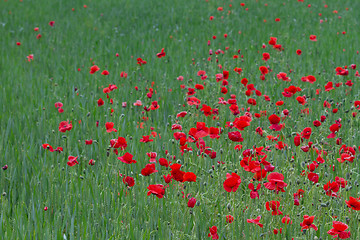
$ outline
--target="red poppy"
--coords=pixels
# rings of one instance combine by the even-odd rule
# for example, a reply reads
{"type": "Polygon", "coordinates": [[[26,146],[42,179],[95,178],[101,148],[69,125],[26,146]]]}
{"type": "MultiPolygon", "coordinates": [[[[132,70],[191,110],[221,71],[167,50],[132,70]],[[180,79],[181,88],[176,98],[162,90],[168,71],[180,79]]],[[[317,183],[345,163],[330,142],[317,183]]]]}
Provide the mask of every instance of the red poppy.
{"type": "Polygon", "coordinates": [[[98,106],[100,106],[104,105],[104,102],[101,97],[97,102],[98,104],[98,106]]]}
{"type": "Polygon", "coordinates": [[[348,202],[346,199],[345,202],[349,208],[354,209],[352,210],[359,211],[360,209],[360,200],[359,198],[355,198],[350,196],[348,202]]]}
{"type": "Polygon", "coordinates": [[[192,197],[192,198],[189,199],[187,205],[189,208],[194,208],[194,207],[196,203],[196,199],[192,197]]]}
{"type": "Polygon", "coordinates": [[[312,41],[317,41],[317,36],[315,35],[310,35],[309,39],[312,41]]]}
{"type": "Polygon", "coordinates": [[[187,100],[187,104],[191,106],[192,105],[199,106],[201,102],[198,98],[194,97],[189,97],[187,100]]]}
{"type": "Polygon", "coordinates": [[[307,175],[307,176],[310,181],[314,183],[317,183],[319,179],[319,178],[318,174],[311,172],[307,175]]]}
{"type": "Polygon", "coordinates": [[[146,65],[144,64],[148,63],[141,58],[137,58],[137,63],[139,66],[146,65]]]}
{"type": "Polygon", "coordinates": [[[112,122],[106,122],[105,126],[106,128],[106,130],[108,133],[113,132],[117,132],[117,130],[112,127],[114,127],[114,123],[112,122]]]}
{"type": "Polygon", "coordinates": [[[199,110],[205,113],[203,114],[206,116],[211,116],[212,114],[212,110],[211,112],[212,108],[211,107],[204,104],[203,104],[201,109],[199,110]]]}
{"type": "Polygon", "coordinates": [[[183,182],[196,182],[196,180],[197,176],[192,172],[186,172],[185,174],[184,172],[183,178],[183,182]]]}
{"type": "Polygon", "coordinates": [[[156,172],[158,172],[155,168],[155,164],[148,164],[141,170],[141,174],[144,176],[148,176],[156,172]]]}
{"type": "Polygon", "coordinates": [[[122,137],[118,137],[118,139],[111,139],[110,141],[110,145],[111,147],[116,149],[119,148],[122,150],[125,150],[127,146],[127,143],[126,139],[122,137]]]}
{"type": "Polygon", "coordinates": [[[279,210],[280,202],[278,201],[269,201],[271,202],[266,202],[266,208],[268,211],[272,211],[272,215],[282,215],[283,213],[279,210]]]}
{"type": "Polygon", "coordinates": [[[91,145],[93,142],[93,140],[91,139],[89,140],[85,140],[85,144],[87,145],[91,145]]]}
{"type": "Polygon", "coordinates": [[[92,159],[90,159],[88,163],[88,164],[92,166],[93,165],[95,165],[95,161],[92,159]]]}
{"type": "Polygon", "coordinates": [[[280,81],[281,80],[289,82],[292,80],[288,77],[287,78],[287,74],[283,72],[279,72],[277,75],[277,77],[280,81]]]}
{"type": "Polygon", "coordinates": [[[172,178],[172,177],[169,173],[167,176],[163,175],[163,176],[165,183],[170,183],[172,178]]]}
{"type": "Polygon", "coordinates": [[[271,172],[267,177],[268,182],[264,184],[265,187],[270,190],[275,190],[277,194],[279,191],[284,192],[285,192],[284,187],[288,186],[287,185],[283,180],[284,180],[284,178],[283,174],[276,172],[271,172]]]}
{"type": "Polygon", "coordinates": [[[266,75],[269,71],[267,67],[263,66],[260,66],[259,69],[262,75],[266,75]]]}
{"type": "Polygon", "coordinates": [[[247,219],[248,224],[249,223],[253,223],[257,225],[262,228],[263,226],[264,225],[260,223],[261,216],[259,216],[255,219],[247,219]]]}
{"type": "Polygon", "coordinates": [[[79,164],[78,160],[77,162],[78,155],[77,157],[71,156],[69,156],[68,159],[67,165],[69,165],[71,167],[77,164],[79,164]]]}
{"type": "Polygon", "coordinates": [[[283,223],[290,224],[288,223],[292,224],[292,220],[290,219],[289,215],[285,215],[282,219],[281,222],[283,223]]]}
{"type": "Polygon", "coordinates": [[[313,224],[313,223],[315,216],[313,216],[303,215],[304,219],[302,223],[300,223],[301,229],[301,231],[312,228],[316,231],[319,229],[313,224]]]}
{"type": "Polygon", "coordinates": [[[105,76],[110,74],[109,73],[107,70],[103,70],[101,74],[105,76]]]}
{"type": "Polygon", "coordinates": [[[94,74],[96,72],[100,70],[100,69],[97,65],[93,65],[90,69],[90,74],[94,74]]]}
{"type": "Polygon", "coordinates": [[[165,51],[164,53],[164,48],[162,48],[160,53],[158,53],[155,55],[159,58],[165,57],[166,55],[165,51]]]}
{"type": "Polygon", "coordinates": [[[209,227],[210,233],[209,232],[208,237],[212,237],[212,239],[217,240],[215,239],[219,239],[219,237],[217,233],[217,227],[215,226],[211,227],[209,227]]]}
{"type": "Polygon", "coordinates": [[[59,131],[62,132],[70,131],[72,128],[72,124],[67,121],[62,121],[61,123],[60,121],[59,127],[59,131]]]}
{"type": "Polygon", "coordinates": [[[134,178],[130,177],[131,176],[127,176],[123,178],[123,183],[129,187],[133,187],[135,184],[134,178]]]}
{"type": "Polygon", "coordinates": [[[171,170],[171,175],[174,180],[181,182],[183,182],[184,178],[184,176],[185,172],[180,170],[181,166],[181,164],[173,164],[169,167],[173,170],[171,170]]]}
{"type": "Polygon", "coordinates": [[[223,184],[224,189],[228,192],[236,192],[236,191],[240,185],[241,184],[241,180],[240,176],[235,173],[229,174],[228,172],[226,175],[226,179],[223,184]]]}
{"type": "Polygon", "coordinates": [[[330,91],[336,89],[333,87],[333,83],[331,81],[327,83],[324,87],[325,87],[325,91],[330,91]]]}
{"type": "Polygon", "coordinates": [[[148,196],[152,194],[153,194],[159,198],[163,198],[164,194],[165,194],[165,190],[163,185],[161,184],[157,184],[155,185],[150,185],[146,188],[149,190],[147,194],[148,196]]]}
{"type": "Polygon", "coordinates": [[[128,74],[126,72],[123,71],[120,73],[120,77],[123,78],[127,78],[128,74]]]}
{"type": "Polygon", "coordinates": [[[303,52],[299,49],[295,51],[297,52],[296,53],[297,55],[301,55],[302,53],[303,52]]]}
{"type": "Polygon", "coordinates": [[[122,156],[117,159],[124,163],[129,164],[136,163],[137,161],[131,158],[133,158],[133,155],[127,152],[122,156]]]}
{"type": "Polygon", "coordinates": [[[281,120],[280,117],[274,114],[270,116],[268,117],[270,118],[268,118],[270,122],[271,126],[269,128],[275,131],[280,131],[284,126],[284,124],[279,124],[280,120],[281,120]]]}
{"type": "Polygon", "coordinates": [[[180,117],[184,117],[188,114],[186,113],[188,112],[184,111],[179,113],[175,116],[178,118],[180,117]]]}
{"type": "Polygon", "coordinates": [[[47,149],[51,152],[55,152],[54,151],[53,147],[49,144],[45,143],[46,144],[42,144],[43,149],[47,149]]]}
{"type": "Polygon", "coordinates": [[[241,131],[243,131],[246,127],[250,126],[250,123],[252,120],[250,117],[246,116],[241,116],[237,118],[236,117],[233,123],[233,126],[241,131]]]}
{"type": "Polygon", "coordinates": [[[141,137],[140,142],[145,142],[143,143],[152,142],[155,140],[149,138],[151,137],[148,135],[146,136],[142,136],[142,139],[141,137]]]}
{"type": "Polygon", "coordinates": [[[172,162],[169,163],[167,159],[163,158],[159,158],[159,164],[162,166],[169,167],[169,164],[172,162]]]}
{"type": "Polygon", "coordinates": [[[341,239],[345,239],[350,238],[351,234],[350,231],[346,232],[344,231],[347,230],[349,228],[347,224],[337,221],[333,221],[333,228],[328,231],[328,234],[335,237],[333,238],[336,238],[337,237],[341,239]]]}
{"type": "Polygon", "coordinates": [[[328,183],[323,186],[323,190],[324,189],[327,196],[330,196],[337,197],[337,194],[336,194],[339,190],[339,184],[336,182],[331,182],[329,181],[328,183]]]}
{"type": "Polygon", "coordinates": [[[262,60],[267,61],[270,59],[270,54],[268,53],[263,53],[262,56],[263,56],[262,60]]]}
{"type": "Polygon", "coordinates": [[[234,217],[231,215],[227,215],[226,218],[226,222],[228,223],[232,223],[234,221],[234,217]]]}
{"type": "Polygon", "coordinates": [[[235,132],[229,132],[228,134],[228,138],[232,141],[237,142],[241,142],[245,139],[243,139],[241,133],[238,131],[233,131],[235,132]]]}

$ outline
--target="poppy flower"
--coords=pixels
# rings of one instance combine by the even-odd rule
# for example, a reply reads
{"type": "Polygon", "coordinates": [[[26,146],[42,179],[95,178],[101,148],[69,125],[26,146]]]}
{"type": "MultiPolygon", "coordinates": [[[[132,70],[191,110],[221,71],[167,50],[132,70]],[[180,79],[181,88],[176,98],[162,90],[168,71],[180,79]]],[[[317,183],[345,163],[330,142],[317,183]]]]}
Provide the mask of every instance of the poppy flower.
{"type": "Polygon", "coordinates": [[[301,231],[312,228],[316,231],[319,229],[313,224],[313,222],[315,218],[315,216],[311,216],[305,215],[303,217],[304,219],[302,223],[300,223],[301,229],[301,231]]]}
{"type": "Polygon", "coordinates": [[[310,41],[317,41],[317,36],[315,35],[310,35],[310,38],[309,36],[310,41]]]}
{"type": "Polygon", "coordinates": [[[297,49],[296,52],[297,55],[301,55],[302,53],[303,52],[299,49],[297,49]]]}
{"type": "Polygon", "coordinates": [[[331,132],[331,134],[326,137],[328,138],[334,138],[336,137],[336,133],[340,130],[341,126],[341,124],[335,123],[336,124],[332,124],[329,128],[329,129],[331,132]]]}
{"type": "Polygon", "coordinates": [[[95,161],[92,159],[90,159],[88,163],[90,166],[91,166],[95,165],[95,161]]]}
{"type": "Polygon", "coordinates": [[[183,178],[183,182],[196,182],[196,180],[197,176],[192,172],[186,172],[185,174],[184,172],[183,178]]]}
{"type": "Polygon", "coordinates": [[[268,53],[263,53],[262,56],[263,56],[262,60],[267,61],[270,59],[270,54],[268,53]]]}
{"type": "Polygon", "coordinates": [[[103,105],[104,105],[104,102],[101,97],[97,102],[99,107],[103,105]]]}
{"type": "Polygon", "coordinates": [[[290,219],[289,215],[286,215],[282,218],[281,222],[284,223],[288,224],[292,224],[292,220],[290,219]]]}
{"type": "Polygon", "coordinates": [[[189,208],[194,208],[194,207],[196,203],[196,199],[192,197],[192,198],[189,199],[187,205],[189,208]]]}
{"type": "Polygon", "coordinates": [[[169,173],[167,176],[163,175],[163,176],[165,183],[170,183],[172,178],[172,177],[169,173]]]}
{"type": "Polygon", "coordinates": [[[270,45],[275,45],[277,42],[277,38],[275,37],[270,37],[270,39],[268,43],[270,45]]]}
{"type": "Polygon", "coordinates": [[[235,132],[230,132],[228,133],[228,137],[231,141],[236,142],[241,142],[245,139],[243,139],[241,133],[238,131],[233,131],[235,132]]]}
{"type": "Polygon", "coordinates": [[[234,221],[234,217],[231,215],[227,215],[226,218],[226,222],[228,223],[232,223],[234,221]]]}
{"type": "Polygon", "coordinates": [[[209,135],[209,129],[204,122],[197,122],[196,124],[196,128],[190,128],[189,132],[190,133],[188,134],[196,138],[201,138],[205,137],[209,135]]]}
{"type": "Polygon", "coordinates": [[[162,48],[160,53],[158,53],[155,55],[159,58],[165,57],[166,55],[165,51],[164,53],[164,48],[162,48]]]}
{"type": "Polygon", "coordinates": [[[136,163],[137,161],[131,158],[133,158],[133,155],[127,152],[122,156],[117,159],[124,163],[129,164],[136,163]]]}
{"type": "Polygon", "coordinates": [[[319,178],[318,174],[311,172],[307,175],[307,176],[310,181],[314,183],[317,183],[319,179],[319,178]]]}
{"type": "Polygon", "coordinates": [[[323,186],[323,190],[324,189],[327,196],[330,196],[337,197],[337,194],[336,194],[339,190],[339,184],[336,182],[331,182],[329,181],[328,183],[323,186]]]}
{"type": "Polygon", "coordinates": [[[257,225],[262,228],[263,228],[263,224],[260,223],[261,216],[259,216],[255,219],[247,219],[248,224],[249,223],[253,223],[257,225]]]}
{"type": "Polygon", "coordinates": [[[211,107],[204,104],[203,104],[201,109],[199,110],[205,113],[203,114],[206,116],[211,116],[212,114],[212,110],[211,112],[212,108],[211,107]]]}
{"type": "Polygon", "coordinates": [[[269,201],[271,202],[266,202],[265,206],[268,211],[272,211],[272,215],[282,215],[283,213],[279,210],[280,202],[278,201],[269,201]]]}
{"type": "Polygon", "coordinates": [[[163,185],[161,184],[157,184],[155,185],[150,185],[146,188],[149,190],[147,194],[148,196],[152,194],[153,194],[159,198],[163,198],[164,194],[165,194],[165,190],[163,185]]]}
{"type": "Polygon", "coordinates": [[[123,183],[129,187],[133,187],[135,184],[134,178],[130,177],[131,176],[127,176],[123,178],[123,183]]]}
{"type": "Polygon", "coordinates": [[[210,237],[215,240],[218,239],[219,239],[219,237],[217,233],[217,227],[216,226],[210,227],[209,228],[210,234],[209,232],[208,237],[210,237]]]}
{"type": "Polygon", "coordinates": [[[346,199],[345,201],[346,205],[350,208],[356,211],[359,211],[360,209],[360,200],[359,198],[355,198],[350,196],[348,202],[346,199]]]}
{"type": "Polygon", "coordinates": [[[45,143],[46,144],[42,144],[43,149],[47,149],[51,152],[55,152],[54,151],[53,147],[49,144],[45,143]]]}
{"type": "Polygon", "coordinates": [[[180,182],[183,182],[184,178],[184,176],[185,172],[180,170],[181,166],[181,164],[179,164],[175,163],[177,164],[173,164],[169,167],[172,169],[171,172],[170,172],[173,179],[180,182]]]}
{"type": "Polygon", "coordinates": [[[68,159],[67,165],[69,165],[71,167],[77,164],[79,164],[78,160],[77,162],[78,155],[77,157],[71,156],[69,156],[68,159]]]}
{"type": "Polygon", "coordinates": [[[137,58],[137,63],[139,66],[146,65],[144,64],[148,63],[141,58],[137,58]]]}
{"type": "Polygon", "coordinates": [[[100,70],[100,69],[97,65],[93,65],[90,69],[90,74],[94,74],[96,72],[100,70]]]}
{"type": "Polygon", "coordinates": [[[112,127],[114,127],[114,123],[112,122],[106,122],[105,126],[106,128],[106,130],[108,133],[113,132],[117,132],[117,130],[112,127]]]}
{"type": "Polygon", "coordinates": [[[277,75],[277,77],[280,81],[281,80],[289,82],[292,80],[288,77],[287,78],[287,74],[283,72],[279,72],[277,75]]]}
{"type": "Polygon", "coordinates": [[[119,148],[122,150],[125,150],[127,146],[127,142],[125,138],[121,137],[118,137],[118,139],[114,139],[110,140],[110,145],[111,147],[116,149],[119,148]]]}
{"type": "Polygon", "coordinates": [[[233,123],[233,126],[241,131],[243,131],[246,127],[250,126],[250,123],[252,120],[250,117],[246,116],[241,116],[237,118],[236,117],[233,123]]]}
{"type": "Polygon", "coordinates": [[[325,87],[325,91],[330,91],[336,89],[333,87],[333,83],[331,81],[327,83],[324,87],[325,87]]]}
{"type": "Polygon", "coordinates": [[[198,106],[199,106],[201,102],[198,98],[194,97],[189,97],[187,100],[187,104],[191,106],[193,105],[198,106]]]}
{"type": "Polygon", "coordinates": [[[241,184],[241,180],[240,176],[235,173],[229,174],[228,172],[226,175],[226,179],[223,184],[224,189],[228,192],[236,192],[236,191],[240,185],[241,184]]]}
{"type": "Polygon", "coordinates": [[[268,117],[270,118],[268,118],[271,125],[269,128],[275,131],[280,131],[284,126],[284,124],[279,124],[280,120],[281,120],[280,117],[274,114],[270,116],[268,117]]]}
{"type": "Polygon", "coordinates": [[[344,231],[347,230],[349,228],[347,224],[337,221],[333,221],[333,228],[328,231],[328,234],[335,237],[333,238],[336,238],[337,237],[341,239],[345,239],[350,238],[351,235],[349,230],[348,232],[344,231]]]}
{"type": "MultiPolygon", "coordinates": [[[[159,172],[155,169],[155,165],[154,163],[152,164],[148,164],[141,170],[141,174],[144,176],[148,176],[156,172],[159,172]]],[[[131,157],[132,159],[132,156],[131,157]]]]}
{"type": "Polygon", "coordinates": [[[145,142],[143,143],[152,142],[155,140],[149,138],[151,137],[148,135],[146,136],[142,136],[142,139],[141,137],[140,142],[145,142]]]}
{"type": "Polygon", "coordinates": [[[58,147],[53,151],[59,152],[57,153],[61,153],[63,150],[63,148],[62,147],[58,147]]]}
{"type": "Polygon", "coordinates": [[[61,123],[60,121],[59,127],[59,131],[62,132],[70,131],[72,128],[72,124],[67,121],[62,121],[61,123]]]}
{"type": "Polygon", "coordinates": [[[264,75],[268,74],[269,71],[267,67],[263,66],[260,66],[259,69],[262,75],[264,75]]]}
{"type": "Polygon", "coordinates": [[[167,159],[163,158],[159,158],[159,164],[162,166],[169,167],[169,163],[167,159]]]}
{"type": "Polygon", "coordinates": [[[89,140],[85,140],[85,144],[87,145],[91,145],[93,142],[93,140],[91,139],[89,140]]]}
{"type": "Polygon", "coordinates": [[[276,172],[271,172],[267,177],[268,182],[264,184],[265,188],[269,189],[270,190],[275,190],[277,194],[279,191],[284,192],[285,192],[284,188],[288,185],[283,181],[284,179],[284,178],[283,174],[276,172]]]}

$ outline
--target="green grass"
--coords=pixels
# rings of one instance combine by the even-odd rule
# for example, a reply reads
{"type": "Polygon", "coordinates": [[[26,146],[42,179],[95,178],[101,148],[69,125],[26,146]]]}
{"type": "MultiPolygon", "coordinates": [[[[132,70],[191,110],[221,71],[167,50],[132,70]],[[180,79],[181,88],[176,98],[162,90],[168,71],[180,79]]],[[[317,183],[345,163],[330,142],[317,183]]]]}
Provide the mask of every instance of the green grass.
{"type": "Polygon", "coordinates": [[[209,227],[217,226],[220,239],[295,239],[332,239],[327,233],[332,227],[333,215],[339,221],[348,223],[352,239],[359,239],[359,213],[348,208],[344,202],[351,197],[359,197],[359,111],[353,108],[355,100],[359,100],[359,79],[349,65],[359,63],[359,34],[355,28],[358,24],[357,10],[360,6],[356,1],[330,1],[311,2],[285,1],[245,1],[245,7],[240,6],[241,1],[152,1],[114,1],[90,1],[75,3],[71,1],[8,1],[0,2],[0,74],[0,100],[2,104],[0,118],[0,166],[8,165],[8,169],[0,172],[0,232],[3,239],[208,239],[209,227]],[[243,151],[253,147],[270,146],[267,159],[275,166],[275,172],[283,172],[287,185],[284,193],[277,194],[261,187],[259,199],[250,199],[250,191],[247,187],[253,175],[239,166],[243,151]],[[176,156],[172,161],[183,164],[182,171],[195,173],[198,181],[181,183],[172,180],[163,199],[146,195],[150,184],[165,184],[162,176],[169,174],[171,170],[156,164],[158,172],[146,177],[139,174],[149,160],[146,152],[157,152],[157,158],[176,156]],[[198,122],[205,122],[208,127],[221,127],[224,131],[219,139],[204,138],[205,144],[217,152],[216,158],[202,157],[195,143],[187,143],[194,150],[181,154],[179,142],[174,139],[171,124],[181,124],[186,135],[198,122]],[[267,117],[254,118],[250,126],[241,131],[243,150],[233,150],[237,143],[228,140],[226,124],[236,118],[225,105],[218,104],[218,97],[228,98],[235,93],[239,109],[250,107],[252,114],[267,110],[267,117]],[[300,133],[306,127],[312,127],[311,140],[317,148],[329,151],[325,162],[314,171],[319,174],[319,186],[313,185],[300,172],[317,157],[315,151],[304,152],[292,142],[296,132],[300,133]],[[340,145],[336,145],[336,138],[327,140],[330,126],[341,117],[342,126],[337,136],[348,146],[355,146],[357,152],[353,163],[338,163],[340,145]],[[195,91],[202,104],[220,109],[217,118],[207,117],[197,108],[186,103],[187,88],[204,83],[205,89],[195,91]],[[326,197],[322,185],[334,180],[336,175],[349,181],[347,188],[340,189],[338,198],[326,197]],[[250,106],[241,81],[244,76],[260,91],[271,98],[269,102],[253,93],[258,105],[250,106]],[[290,113],[281,132],[270,131],[268,115],[280,113],[287,108],[290,113]],[[227,174],[236,170],[243,182],[235,193],[225,192],[223,185],[227,174]],[[273,216],[265,207],[265,203],[272,200],[280,201],[280,210],[291,217],[293,224],[287,225],[281,223],[282,216],[273,216]],[[128,147],[117,156],[109,148],[110,140],[121,136],[126,138],[128,147]],[[221,82],[216,83],[215,74],[222,73],[224,68],[230,72],[227,95],[221,93],[221,82]],[[310,230],[303,234],[300,225],[304,215],[316,216],[314,223],[320,230],[310,230]],[[283,150],[275,150],[275,142],[267,141],[265,136],[278,134],[289,147],[283,150]],[[291,85],[298,86],[303,90],[289,99],[282,96],[283,89],[291,85]],[[126,152],[133,154],[138,163],[128,165],[116,159],[126,152]],[[142,136],[151,134],[150,126],[161,136],[148,143],[139,142],[142,136]],[[73,130],[63,133],[58,131],[59,122],[72,120],[73,130]],[[135,186],[127,189],[118,173],[135,178],[135,186]],[[293,205],[293,194],[300,188],[306,191],[298,206],[293,205]],[[182,192],[196,198],[198,203],[193,209],[188,208],[182,192]],[[285,50],[277,51],[268,44],[270,37],[276,37],[285,50]],[[119,88],[108,94],[114,104],[110,104],[102,90],[113,83],[119,88]],[[50,152],[41,147],[45,143],[65,149],[62,153],[50,152]],[[268,66],[272,70],[262,82],[260,78],[259,66],[268,66]],[[324,92],[324,85],[330,81],[344,84],[328,92],[324,92]],[[335,68],[349,66],[349,76],[336,76],[335,68]],[[66,164],[69,155],[78,156],[79,165],[70,167],[66,164]],[[144,112],[143,106],[150,106],[152,101],[158,101],[160,108],[154,111],[144,112]],[[326,121],[316,129],[311,123],[322,115],[327,115],[326,121]],[[105,122],[114,122],[118,132],[106,133],[105,122]],[[245,222],[260,215],[264,228],[245,222]],[[276,78],[278,72],[286,72],[293,81],[285,82],[276,78]],[[294,98],[305,95],[309,96],[308,103],[302,107],[294,98]],[[302,82],[300,77],[314,75],[317,80],[314,84],[302,82]],[[198,70],[205,70],[208,77],[204,82],[197,75],[198,70]],[[102,69],[93,75],[88,73],[94,63],[102,69]],[[64,112],[60,114],[53,105],[62,101],[64,112]],[[155,54],[165,47],[166,57],[158,59],[155,54]],[[266,63],[262,59],[262,52],[270,52],[271,58],[266,63]],[[264,129],[264,138],[254,133],[257,126],[264,129]],[[182,111],[190,112],[185,118],[176,118],[176,114],[182,111]],[[283,234],[272,235],[273,228],[283,228],[283,234]],[[236,219],[228,225],[225,216],[231,214],[236,219]],[[148,63],[140,67],[136,60],[139,56],[148,63]],[[323,107],[324,99],[332,103],[331,110],[323,107]],[[150,100],[146,94],[151,86],[155,91],[150,100]],[[142,100],[143,107],[132,106],[136,100],[142,100]],[[239,75],[232,70],[240,66],[244,71],[239,75]],[[311,34],[317,35],[318,42],[308,40],[311,34]],[[105,101],[104,106],[97,107],[99,97],[105,101]],[[274,106],[277,100],[284,100],[284,106],[274,106]],[[354,84],[351,89],[344,83],[351,79],[354,84]],[[128,78],[119,78],[122,71],[128,72],[128,78]],[[94,139],[93,145],[85,145],[86,139],[94,139]],[[100,74],[105,69],[111,73],[107,77],[100,74]],[[87,165],[90,158],[96,161],[94,166],[87,165]],[[32,53],[35,59],[29,62],[26,57],[32,53]],[[212,61],[207,60],[211,48],[213,52],[212,61]],[[299,112],[309,107],[310,115],[299,112]],[[215,55],[217,49],[224,50],[224,54],[215,55]],[[297,48],[302,50],[301,57],[296,54],[297,48]],[[176,79],[180,76],[185,77],[182,83],[176,79]],[[334,108],[340,108],[336,114],[330,111],[334,108]],[[49,26],[49,21],[55,21],[54,27],[49,26]],[[122,108],[122,102],[127,102],[127,108],[122,108]],[[335,171],[330,170],[329,165],[335,165],[335,171]],[[320,95],[316,95],[316,89],[321,89],[320,95]],[[138,128],[142,121],[145,128],[138,128]]]}

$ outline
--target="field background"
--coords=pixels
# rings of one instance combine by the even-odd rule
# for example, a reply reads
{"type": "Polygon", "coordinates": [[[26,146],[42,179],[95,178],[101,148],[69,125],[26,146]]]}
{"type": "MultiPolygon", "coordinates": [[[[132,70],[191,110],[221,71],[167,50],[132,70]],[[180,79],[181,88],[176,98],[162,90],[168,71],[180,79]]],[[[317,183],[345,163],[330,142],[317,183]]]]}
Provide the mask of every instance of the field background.
{"type": "Polygon", "coordinates": [[[241,1],[167,1],[76,1],[0,1],[0,79],[0,100],[2,104],[0,116],[0,166],[8,165],[8,169],[0,172],[0,230],[2,239],[208,239],[209,227],[217,225],[220,239],[292,239],[332,238],[327,234],[336,215],[339,221],[348,222],[353,240],[360,237],[359,214],[347,207],[344,200],[360,196],[358,185],[359,175],[358,151],[353,163],[341,164],[336,160],[340,146],[335,144],[336,139],[327,139],[329,127],[337,119],[342,118],[342,127],[338,135],[347,146],[360,146],[359,115],[352,117],[354,100],[360,100],[359,81],[352,69],[348,77],[336,76],[335,67],[359,63],[359,13],[360,1],[245,1],[245,6],[240,6],[241,1]],[[199,156],[195,144],[189,144],[195,150],[181,155],[178,141],[173,140],[172,124],[178,122],[186,133],[199,122],[222,127],[235,118],[226,106],[218,106],[218,97],[230,98],[230,94],[236,94],[239,108],[249,108],[244,86],[239,82],[245,77],[264,94],[270,96],[271,102],[265,101],[263,97],[256,97],[258,104],[250,107],[252,113],[268,110],[268,115],[281,113],[286,107],[292,116],[286,120],[286,128],[280,132],[271,132],[267,117],[255,118],[243,132],[243,149],[270,145],[272,150],[267,159],[285,176],[286,192],[277,195],[262,187],[259,199],[250,199],[247,186],[254,174],[243,171],[239,163],[242,151],[233,150],[237,143],[228,141],[226,127],[219,140],[206,138],[206,145],[217,151],[216,159],[199,156]],[[180,184],[172,180],[163,199],[147,195],[147,185],[152,184],[165,184],[162,175],[166,175],[171,171],[156,164],[158,172],[148,177],[139,174],[148,162],[147,152],[157,152],[158,157],[166,157],[165,150],[188,170],[197,174],[197,182],[180,184]],[[330,152],[325,162],[318,169],[320,187],[315,186],[299,173],[307,168],[304,164],[316,159],[314,150],[304,154],[293,142],[294,133],[302,131],[306,127],[313,127],[311,140],[320,148],[330,152]],[[197,75],[198,70],[205,70],[208,76],[205,89],[195,94],[203,103],[220,109],[218,119],[207,118],[200,110],[186,104],[186,89],[180,89],[181,84],[191,87],[203,83],[197,75]],[[122,164],[113,152],[108,150],[110,138],[125,137],[128,143],[126,151],[132,153],[138,162],[131,165],[122,164]],[[336,176],[345,178],[351,188],[341,189],[341,198],[332,198],[325,195],[322,186],[336,176]],[[280,94],[289,84],[303,88],[302,94],[310,98],[304,107],[293,98],[287,99],[280,94]],[[282,216],[273,216],[265,208],[265,201],[276,200],[281,201],[281,211],[290,216],[294,224],[286,225],[281,223],[282,216]],[[243,180],[238,191],[234,193],[225,192],[223,185],[226,174],[236,170],[243,180]],[[265,135],[281,135],[290,148],[280,151],[276,150],[273,143],[254,133],[259,126],[265,130],[265,135]],[[228,94],[220,94],[221,84],[216,82],[215,74],[222,73],[217,64],[230,71],[228,94]],[[314,215],[318,231],[311,230],[302,234],[300,225],[304,215],[314,215]],[[329,92],[324,92],[324,85],[329,81],[345,83],[350,78],[354,84],[351,91],[345,84],[329,92]],[[132,105],[137,99],[147,106],[157,99],[160,109],[142,114],[143,108],[132,105]],[[118,172],[135,178],[135,186],[127,190],[118,172]],[[59,122],[71,120],[74,128],[69,132],[63,133],[58,131],[59,122]],[[142,136],[151,134],[150,126],[161,136],[148,143],[139,142],[142,136]],[[110,104],[102,90],[110,84],[115,84],[119,88],[109,94],[115,103],[110,104]],[[293,194],[300,188],[306,191],[299,206],[293,206],[293,194]],[[279,52],[268,45],[269,37],[276,37],[285,50],[279,52]],[[188,208],[182,192],[196,198],[199,203],[192,209],[188,208]],[[42,148],[43,143],[64,147],[63,153],[50,152],[42,148]],[[88,74],[93,64],[109,71],[110,75],[88,74]],[[324,100],[331,102],[333,108],[340,102],[339,112],[335,114],[323,107],[324,100]],[[259,69],[263,64],[273,70],[261,82],[259,69]],[[70,168],[66,163],[69,155],[78,156],[79,165],[70,168]],[[245,222],[262,214],[263,228],[245,222]],[[317,129],[311,124],[322,115],[327,115],[327,121],[317,129]],[[226,53],[217,55],[218,64],[213,53],[212,61],[208,61],[209,50],[222,49],[226,53]],[[278,72],[286,72],[292,81],[288,83],[275,78],[278,72]],[[107,133],[104,126],[106,122],[114,122],[118,132],[107,133]],[[302,82],[301,77],[314,74],[317,80],[314,84],[302,82]],[[152,84],[156,93],[151,100],[145,96],[152,84]],[[262,52],[270,52],[271,58],[266,64],[262,59],[262,52]],[[176,114],[185,110],[192,114],[176,120],[176,114]],[[64,113],[58,112],[53,104],[63,102],[64,113]],[[166,57],[158,59],[155,54],[165,47],[166,57]],[[232,224],[227,224],[224,217],[230,214],[236,219],[232,224]],[[135,61],[140,57],[148,62],[140,67],[135,61]],[[283,227],[282,235],[273,235],[272,230],[283,227]],[[240,75],[231,70],[239,66],[244,70],[240,75]],[[98,108],[97,101],[101,97],[106,104],[98,108]],[[273,103],[284,99],[285,105],[278,107],[273,103]],[[310,115],[300,113],[303,108],[309,108],[310,115]],[[87,139],[97,140],[91,145],[84,145],[87,139]],[[308,40],[312,34],[317,36],[318,42],[308,40]],[[120,78],[121,71],[129,73],[127,78],[120,78]],[[96,161],[94,166],[87,165],[90,158],[96,161]],[[31,54],[35,57],[31,62],[26,59],[31,54]],[[302,50],[301,57],[296,54],[297,48],[302,50]],[[185,77],[182,83],[176,79],[180,76],[185,77]],[[322,89],[321,94],[316,96],[316,89],[322,89]],[[55,21],[54,27],[49,26],[49,21],[55,21]],[[330,170],[329,165],[335,165],[335,171],[330,170]],[[122,102],[127,102],[126,109],[121,106],[122,102]]]}

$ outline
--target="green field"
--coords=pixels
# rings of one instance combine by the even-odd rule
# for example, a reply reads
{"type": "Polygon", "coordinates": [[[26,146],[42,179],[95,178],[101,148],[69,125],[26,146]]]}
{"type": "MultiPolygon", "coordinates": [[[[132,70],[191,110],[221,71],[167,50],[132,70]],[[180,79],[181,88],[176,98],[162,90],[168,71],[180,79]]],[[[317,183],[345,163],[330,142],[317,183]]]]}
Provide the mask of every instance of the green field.
{"type": "Polygon", "coordinates": [[[0,239],[272,239],[332,239],[335,235],[342,239],[360,239],[360,152],[360,102],[359,45],[360,1],[338,0],[317,1],[279,0],[217,1],[213,0],[171,1],[110,0],[84,1],[5,0],[0,2],[0,100],[2,107],[0,120],[0,239]],[[262,186],[257,192],[249,190],[249,184],[262,186]],[[261,225],[252,223],[259,216],[261,225]]]}

